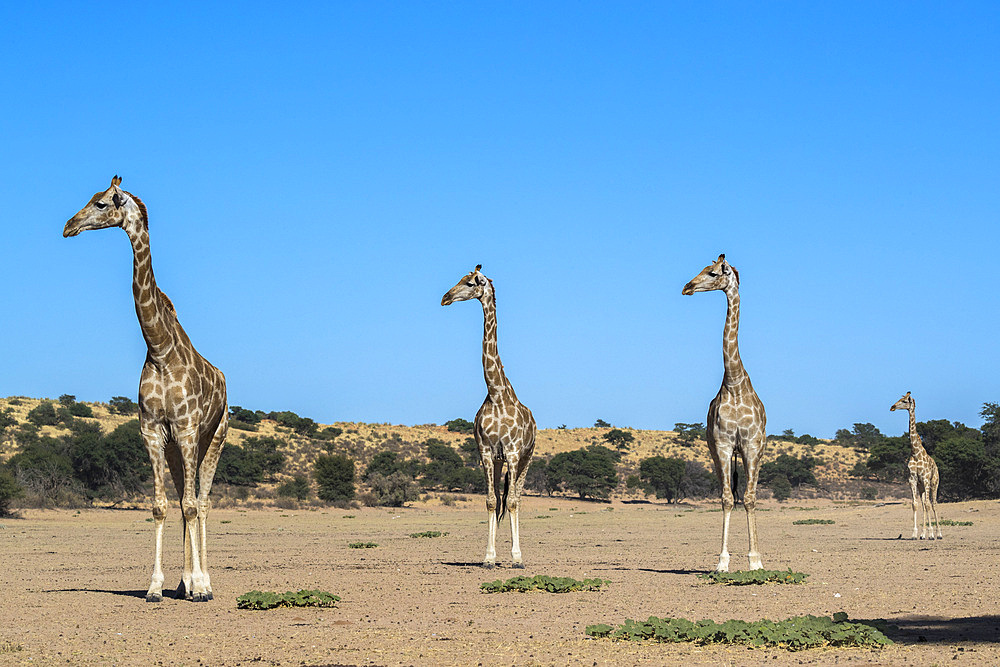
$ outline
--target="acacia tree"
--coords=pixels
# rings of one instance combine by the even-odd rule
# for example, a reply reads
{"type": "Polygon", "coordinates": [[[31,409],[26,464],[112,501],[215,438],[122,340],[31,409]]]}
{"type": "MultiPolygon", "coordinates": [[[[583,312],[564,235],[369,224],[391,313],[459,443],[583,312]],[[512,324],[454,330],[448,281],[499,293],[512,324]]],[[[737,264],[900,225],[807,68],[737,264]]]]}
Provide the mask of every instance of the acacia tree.
{"type": "Polygon", "coordinates": [[[615,453],[601,446],[591,446],[587,448],[560,453],[553,456],[547,467],[547,473],[550,483],[565,490],[577,493],[581,499],[589,497],[600,498],[607,498],[611,491],[617,486],[618,480],[615,468],[615,453]]]}
{"type": "Polygon", "coordinates": [[[603,439],[618,451],[627,450],[635,439],[633,433],[616,428],[603,434],[603,439]]]}
{"type": "Polygon", "coordinates": [[[647,490],[655,493],[657,498],[666,499],[668,503],[675,502],[681,496],[681,487],[685,472],[685,460],[678,458],[668,458],[658,455],[641,460],[639,471],[640,478],[644,483],[647,490]]]}

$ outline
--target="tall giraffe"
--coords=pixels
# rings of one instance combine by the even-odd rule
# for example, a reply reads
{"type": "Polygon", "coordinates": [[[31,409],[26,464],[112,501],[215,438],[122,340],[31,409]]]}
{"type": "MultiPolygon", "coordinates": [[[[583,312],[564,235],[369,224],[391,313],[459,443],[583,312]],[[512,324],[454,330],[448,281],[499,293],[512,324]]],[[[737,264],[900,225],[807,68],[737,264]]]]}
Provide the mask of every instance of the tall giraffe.
{"type": "Polygon", "coordinates": [[[758,549],[755,510],[758,475],[766,441],[766,417],[764,407],[756,393],[740,358],[738,347],[738,333],[740,309],[739,276],[735,268],[729,265],[723,253],[717,260],[705,268],[682,289],[682,295],[691,295],[697,292],[719,290],[725,293],[728,305],[723,338],[724,375],[719,393],[710,403],[707,420],[706,439],[722,491],[723,519],[722,549],[716,571],[726,572],[729,568],[728,538],[731,514],[734,504],[732,484],[733,460],[737,451],[741,455],[746,476],[746,489],[743,500],[747,515],[749,538],[749,564],[751,570],[763,568],[758,549]]]}
{"type": "Polygon", "coordinates": [[[488,393],[475,418],[474,432],[487,482],[487,510],[489,514],[489,527],[487,548],[483,564],[486,568],[494,568],[496,557],[495,543],[497,527],[505,512],[509,512],[512,541],[512,565],[517,568],[523,567],[519,538],[519,503],[536,438],[536,424],[531,411],[520,402],[504,372],[498,352],[495,292],[491,281],[480,272],[482,267],[478,265],[442,297],[441,305],[446,306],[458,301],[479,299],[484,311],[483,366],[488,393]],[[508,469],[502,470],[505,462],[508,469]]]}
{"type": "Polygon", "coordinates": [[[226,385],[224,375],[197,352],[179,322],[173,304],[156,285],[152,269],[146,207],[139,198],[120,188],[121,179],[115,175],[108,190],[96,194],[64,227],[63,237],[75,236],[83,231],[113,227],[121,227],[130,239],[133,251],[133,292],[137,316],[147,347],[147,355],[141,374],[139,392],[139,417],[141,434],[152,464],[154,487],[155,555],[151,584],[146,596],[148,602],[162,601],[162,536],[168,503],[164,483],[165,467],[169,469],[181,503],[183,515],[184,569],[178,593],[193,601],[205,601],[213,598],[206,560],[206,524],[211,504],[209,493],[228,428],[226,385]],[[201,481],[196,494],[196,477],[201,481]]]}
{"type": "Polygon", "coordinates": [[[922,509],[922,517],[920,539],[927,539],[927,527],[932,513],[934,523],[931,527],[929,539],[935,539],[934,525],[937,527],[937,539],[943,538],[936,510],[937,494],[939,482],[939,472],[935,461],[924,448],[916,428],[915,413],[915,401],[908,392],[890,407],[890,411],[905,409],[909,411],[909,435],[911,447],[911,455],[907,464],[909,472],[909,482],[912,498],[913,519],[914,523],[912,539],[918,539],[917,508],[919,502],[922,509]]]}

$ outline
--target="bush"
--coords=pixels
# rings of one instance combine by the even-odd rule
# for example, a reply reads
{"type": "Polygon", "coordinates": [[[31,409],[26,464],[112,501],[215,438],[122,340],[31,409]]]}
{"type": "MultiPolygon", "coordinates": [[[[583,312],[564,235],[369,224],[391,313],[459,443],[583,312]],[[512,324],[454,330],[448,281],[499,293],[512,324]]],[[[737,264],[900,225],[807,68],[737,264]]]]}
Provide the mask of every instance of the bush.
{"type": "Polygon", "coordinates": [[[799,458],[782,453],[775,461],[764,464],[760,469],[759,481],[767,485],[780,476],[784,476],[793,487],[797,487],[803,484],[816,484],[816,479],[812,471],[817,463],[816,459],[810,456],[804,456],[799,458]]]}
{"type": "Polygon", "coordinates": [[[292,480],[288,480],[279,485],[276,492],[279,497],[292,497],[300,500],[304,500],[308,498],[310,490],[309,478],[301,474],[296,474],[292,480]]]}
{"type": "Polygon", "coordinates": [[[314,434],[312,437],[320,440],[333,441],[343,433],[343,429],[336,427],[327,427],[314,434]]]}
{"type": "Polygon", "coordinates": [[[534,590],[539,590],[554,593],[564,593],[580,591],[597,591],[611,581],[598,578],[588,578],[581,581],[568,577],[553,577],[546,575],[537,575],[533,577],[522,576],[513,577],[507,580],[498,580],[481,584],[480,588],[484,593],[517,592],[526,592],[534,590]]]}
{"type": "Polygon", "coordinates": [[[419,492],[412,478],[402,471],[397,471],[387,475],[376,472],[365,477],[370,490],[362,496],[361,500],[368,506],[377,506],[400,507],[406,503],[415,500],[419,497],[419,492]]]}
{"type": "Polygon", "coordinates": [[[355,474],[354,463],[344,455],[319,455],[314,465],[313,475],[318,485],[318,497],[322,500],[330,502],[344,501],[353,499],[355,495],[355,474]]]}
{"type": "Polygon", "coordinates": [[[291,429],[300,435],[311,436],[317,431],[319,425],[309,418],[301,417],[292,411],[269,412],[266,417],[273,420],[280,425],[291,429]]]}
{"type": "Polygon", "coordinates": [[[280,594],[254,590],[237,597],[237,607],[241,609],[264,610],[280,607],[334,607],[341,598],[328,592],[316,590],[302,590],[280,594]]]}
{"type": "Polygon", "coordinates": [[[769,488],[771,489],[774,499],[779,502],[783,502],[789,498],[791,494],[792,486],[790,482],[786,476],[780,474],[773,477],[769,483],[769,488]]]}
{"type": "Polygon", "coordinates": [[[486,481],[483,473],[475,468],[466,466],[458,452],[438,439],[432,438],[425,442],[429,462],[422,468],[421,485],[426,488],[436,488],[446,491],[455,491],[481,493],[486,491],[486,481]]]}
{"type": "Polygon", "coordinates": [[[465,438],[467,439],[460,444],[459,449],[467,465],[475,467],[481,464],[481,455],[479,446],[474,438],[465,438]]]}
{"type": "Polygon", "coordinates": [[[138,405],[128,397],[120,396],[114,396],[109,401],[109,410],[118,414],[127,416],[136,414],[138,409],[138,405]]]}
{"type": "Polygon", "coordinates": [[[697,439],[705,439],[706,435],[706,428],[704,423],[675,423],[674,428],[681,442],[688,446],[693,445],[697,439]]]}
{"type": "Polygon", "coordinates": [[[75,473],[91,497],[108,498],[119,498],[140,492],[153,472],[141,435],[138,420],[131,420],[119,426],[108,435],[102,435],[98,425],[85,422],[74,422],[72,426],[74,431],[69,450],[75,473]]]}
{"type": "Polygon", "coordinates": [[[259,459],[238,445],[226,443],[221,453],[214,478],[216,482],[238,486],[254,486],[264,480],[264,474],[259,459]]]}
{"type": "Polygon", "coordinates": [[[78,484],[73,476],[73,465],[64,442],[56,438],[36,436],[33,440],[23,445],[22,450],[8,461],[9,468],[14,474],[18,483],[30,498],[31,502],[44,506],[57,503],[61,500],[76,496],[78,484]]]}
{"type": "Polygon", "coordinates": [[[603,434],[603,439],[618,451],[627,450],[634,441],[634,435],[630,432],[615,428],[603,434]]]}
{"type": "Polygon", "coordinates": [[[419,465],[417,461],[401,458],[396,452],[385,450],[373,455],[361,478],[366,482],[370,480],[372,476],[377,474],[387,478],[397,472],[403,474],[411,480],[416,477],[419,465]]]}
{"type": "Polygon", "coordinates": [[[586,448],[557,454],[553,456],[547,467],[548,476],[550,483],[565,490],[577,493],[581,499],[589,497],[606,498],[618,483],[614,453],[604,447],[592,445],[586,448]]]}
{"type": "Polygon", "coordinates": [[[939,443],[936,449],[935,457],[939,470],[939,495],[946,500],[961,500],[991,496],[990,482],[990,464],[985,445],[980,440],[957,436],[953,436],[939,443]]]}
{"type": "Polygon", "coordinates": [[[466,434],[471,434],[474,430],[474,423],[464,419],[457,418],[444,423],[449,432],[454,432],[466,434]]]}
{"type": "Polygon", "coordinates": [[[551,483],[548,473],[548,464],[550,460],[548,457],[533,457],[533,458],[526,473],[525,488],[540,494],[545,494],[550,496],[557,490],[557,486],[551,483]]]}
{"type": "Polygon", "coordinates": [[[696,575],[701,579],[717,584],[741,586],[746,585],[759,585],[767,583],[792,584],[803,583],[809,575],[798,572],[794,572],[789,569],[784,571],[757,569],[759,570],[724,572],[714,572],[696,575]]]}
{"type": "Polygon", "coordinates": [[[657,498],[666,499],[669,503],[679,498],[681,484],[685,469],[685,461],[678,458],[668,458],[661,456],[653,456],[641,461],[639,471],[640,478],[645,484],[646,490],[655,494],[657,498]]]}
{"type": "Polygon", "coordinates": [[[11,471],[7,467],[0,466],[0,517],[5,517],[11,515],[10,508],[11,501],[24,495],[24,490],[15,478],[11,471]]]}
{"type": "Polygon", "coordinates": [[[49,401],[42,401],[40,404],[27,413],[27,419],[37,426],[53,426],[59,423],[53,403],[49,401]]]}
{"type": "Polygon", "coordinates": [[[83,403],[76,402],[67,407],[69,412],[73,417],[93,418],[94,415],[91,407],[83,403]]]}
{"type": "Polygon", "coordinates": [[[4,409],[0,410],[0,436],[2,436],[7,429],[14,426],[18,423],[12,412],[8,407],[4,409]]]}
{"type": "Polygon", "coordinates": [[[279,446],[285,444],[281,439],[267,436],[260,437],[249,437],[244,440],[243,447],[249,455],[256,459],[265,478],[271,479],[284,468],[285,455],[277,450],[279,446]]]}
{"type": "Polygon", "coordinates": [[[239,406],[233,405],[229,407],[229,413],[230,423],[235,420],[251,426],[258,424],[262,420],[263,413],[246,409],[239,406]]]}

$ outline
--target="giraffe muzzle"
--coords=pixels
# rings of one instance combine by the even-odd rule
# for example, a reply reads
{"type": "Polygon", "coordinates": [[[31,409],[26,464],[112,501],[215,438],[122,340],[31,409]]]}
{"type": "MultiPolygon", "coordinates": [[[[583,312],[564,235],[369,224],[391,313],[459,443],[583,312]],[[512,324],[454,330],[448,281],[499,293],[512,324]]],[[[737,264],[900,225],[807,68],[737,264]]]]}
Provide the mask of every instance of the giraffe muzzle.
{"type": "Polygon", "coordinates": [[[694,286],[692,282],[688,282],[682,289],[682,295],[694,295],[694,286]]]}

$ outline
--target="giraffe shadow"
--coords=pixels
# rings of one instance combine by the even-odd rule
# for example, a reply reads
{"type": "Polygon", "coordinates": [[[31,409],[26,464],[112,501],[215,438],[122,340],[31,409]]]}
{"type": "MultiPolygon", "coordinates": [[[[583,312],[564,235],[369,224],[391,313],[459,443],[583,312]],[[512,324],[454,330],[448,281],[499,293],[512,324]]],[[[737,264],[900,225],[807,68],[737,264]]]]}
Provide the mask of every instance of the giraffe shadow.
{"type": "MultiPolygon", "coordinates": [[[[453,567],[474,567],[482,569],[482,561],[477,561],[473,562],[442,562],[441,564],[446,566],[453,567]]],[[[503,569],[502,566],[498,566],[497,569],[503,569]]]]}
{"type": "Polygon", "coordinates": [[[885,633],[894,641],[906,644],[913,643],[932,643],[953,644],[957,642],[1000,644],[1000,615],[985,615],[979,616],[950,618],[929,616],[913,616],[889,619],[889,631],[885,633]]]}
{"type": "MultiPolygon", "coordinates": [[[[676,574],[680,575],[703,574],[709,574],[711,570],[677,569],[664,569],[642,568],[635,568],[636,571],[640,571],[661,574],[676,574]]],[[[628,570],[633,568],[613,568],[616,569],[628,570]]]]}
{"type": "MultiPolygon", "coordinates": [[[[136,598],[145,600],[147,592],[147,590],[115,590],[97,589],[75,588],[67,588],[65,589],[51,589],[42,591],[43,593],[76,592],[106,594],[136,598]]],[[[164,598],[178,599],[176,591],[164,589],[163,594],[164,598]]]]}

